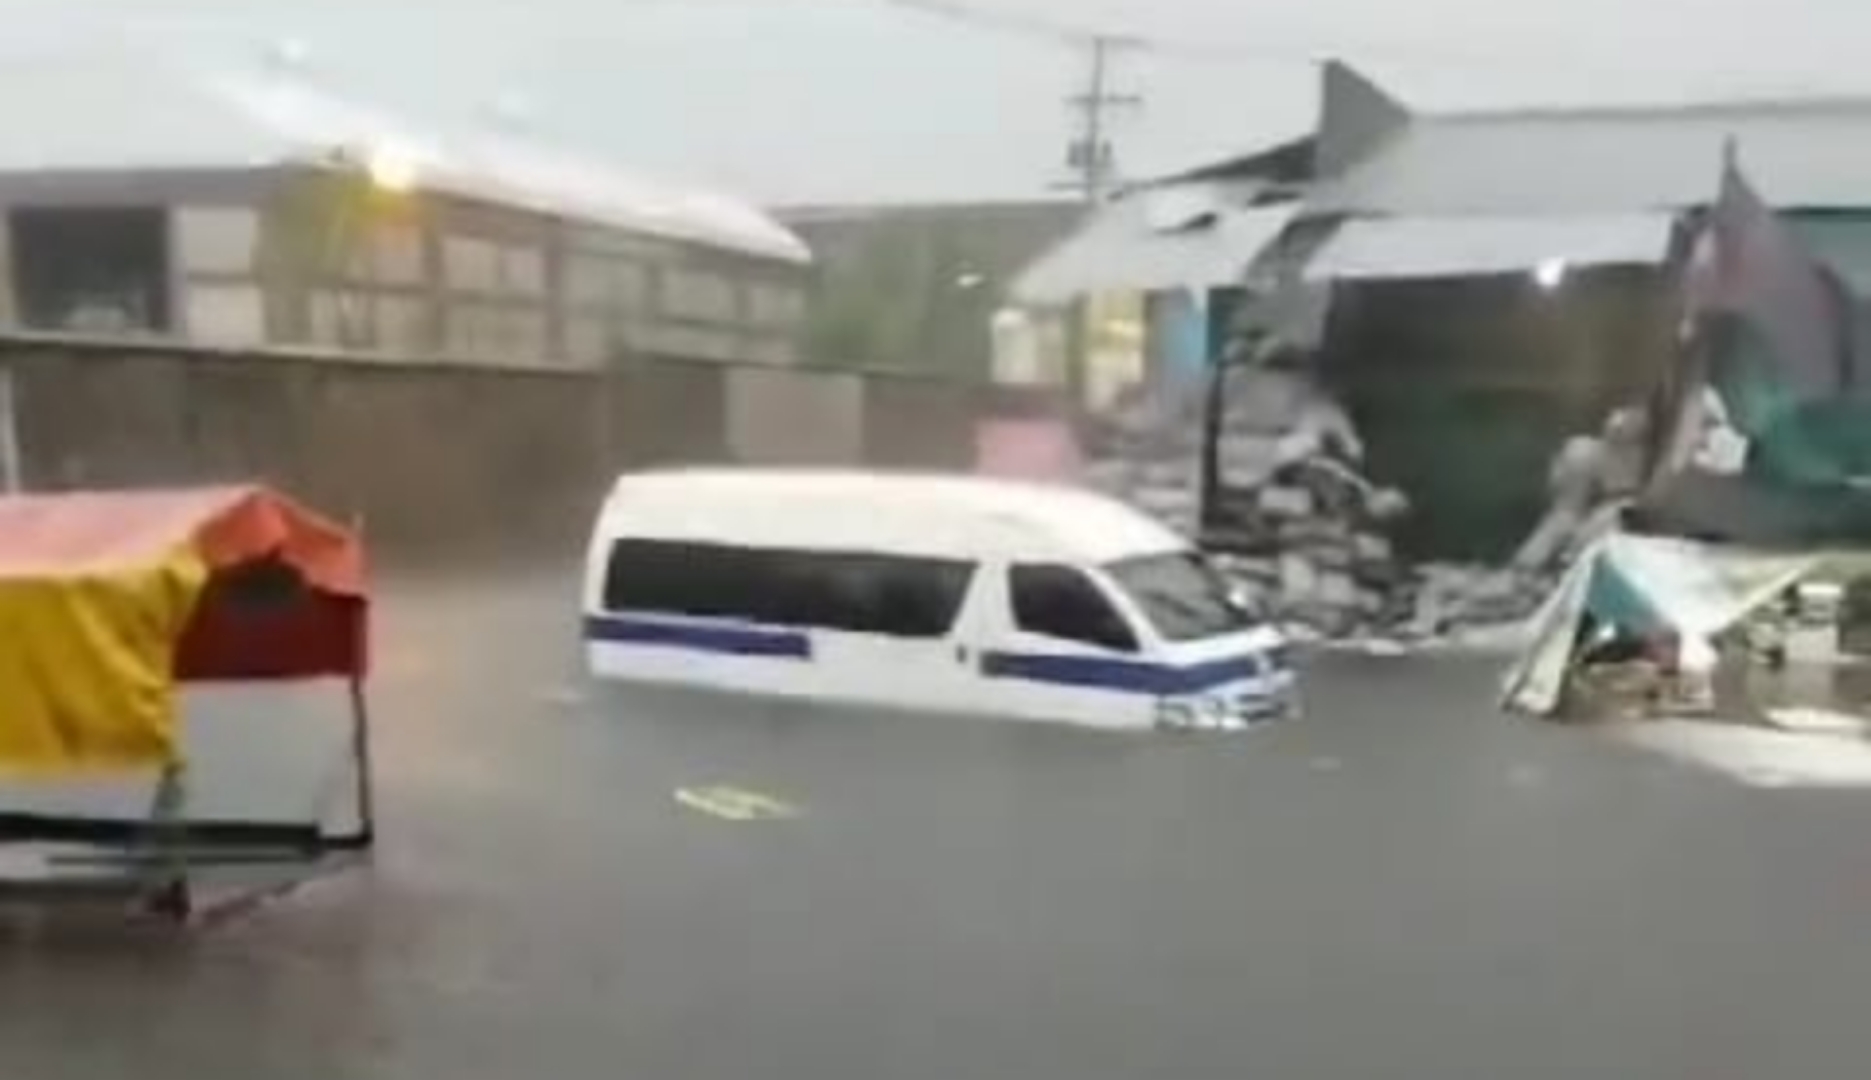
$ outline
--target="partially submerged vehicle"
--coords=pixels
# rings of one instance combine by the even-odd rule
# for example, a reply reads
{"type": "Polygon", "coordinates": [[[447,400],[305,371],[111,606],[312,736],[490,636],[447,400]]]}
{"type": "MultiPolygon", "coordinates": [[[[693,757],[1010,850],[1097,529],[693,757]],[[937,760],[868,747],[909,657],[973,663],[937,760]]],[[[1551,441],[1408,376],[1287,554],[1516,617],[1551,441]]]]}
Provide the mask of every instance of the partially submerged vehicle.
{"type": "Polygon", "coordinates": [[[691,470],[625,475],[615,484],[591,533],[583,593],[588,667],[599,678],[694,685],[740,692],[1122,729],[1239,727],[1287,715],[1294,708],[1295,680],[1282,634],[1256,617],[1183,538],[1118,502],[1067,488],[977,479],[811,471],[691,470]]]}
{"type": "Polygon", "coordinates": [[[30,799],[0,801],[0,902],[98,898],[129,901],[175,918],[232,910],[356,859],[373,843],[366,677],[368,602],[359,537],[273,493],[253,486],[170,491],[61,493],[0,496],[0,770],[11,787],[141,780],[148,809],[135,815],[35,808],[30,799]],[[191,792],[209,778],[190,774],[181,716],[182,685],[278,683],[329,680],[348,707],[347,778],[336,795],[350,804],[348,829],[334,836],[319,811],[298,822],[204,821],[193,816],[191,792]]]}

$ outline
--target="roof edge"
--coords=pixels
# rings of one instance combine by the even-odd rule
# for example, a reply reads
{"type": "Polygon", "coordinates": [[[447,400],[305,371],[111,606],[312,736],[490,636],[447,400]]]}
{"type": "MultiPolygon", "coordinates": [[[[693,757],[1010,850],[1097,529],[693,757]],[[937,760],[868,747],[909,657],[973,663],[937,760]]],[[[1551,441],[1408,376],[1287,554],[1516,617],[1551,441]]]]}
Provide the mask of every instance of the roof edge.
{"type": "Polygon", "coordinates": [[[1314,177],[1328,177],[1342,173],[1372,155],[1386,140],[1412,123],[1413,112],[1399,99],[1380,87],[1376,82],[1341,60],[1331,59],[1323,63],[1319,117],[1314,155],[1314,177]]]}

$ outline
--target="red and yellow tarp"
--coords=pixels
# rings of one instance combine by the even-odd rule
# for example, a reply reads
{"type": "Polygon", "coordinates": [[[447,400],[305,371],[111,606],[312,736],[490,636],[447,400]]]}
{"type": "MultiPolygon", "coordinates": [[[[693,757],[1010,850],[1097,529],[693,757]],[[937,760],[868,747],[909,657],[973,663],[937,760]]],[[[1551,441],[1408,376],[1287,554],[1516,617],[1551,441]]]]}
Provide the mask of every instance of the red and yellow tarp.
{"type": "Polygon", "coordinates": [[[60,493],[0,497],[0,773],[63,773],[162,766],[177,759],[176,682],[187,679],[300,678],[363,673],[365,598],[362,548],[355,536],[265,488],[231,487],[177,491],[60,493]],[[241,604],[229,583],[242,568],[265,562],[288,566],[303,585],[290,603],[255,607],[241,604]]]}

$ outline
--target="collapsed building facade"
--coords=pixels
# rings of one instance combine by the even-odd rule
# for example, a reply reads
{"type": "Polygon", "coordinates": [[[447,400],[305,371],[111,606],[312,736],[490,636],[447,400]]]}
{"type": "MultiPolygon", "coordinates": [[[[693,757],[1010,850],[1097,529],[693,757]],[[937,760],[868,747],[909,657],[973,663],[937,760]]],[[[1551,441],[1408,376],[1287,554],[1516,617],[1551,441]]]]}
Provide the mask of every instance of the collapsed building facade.
{"type": "MultiPolygon", "coordinates": [[[[1732,146],[1787,229],[1843,284],[1871,278],[1871,103],[1822,100],[1647,108],[1418,114],[1347,66],[1326,65],[1319,125],[1309,138],[1231,163],[1233,190],[1253,192],[1237,215],[1261,214],[1275,226],[1257,239],[1209,220],[1210,258],[1139,274],[1111,265],[1082,291],[1239,288],[1245,296],[1206,353],[1209,370],[1225,372],[1205,407],[1175,371],[1145,364],[1147,386],[1110,426],[1123,433],[1092,468],[1092,479],[1207,535],[1211,548],[1232,554],[1275,611],[1330,634],[1408,627],[1433,633],[1461,614],[1506,618],[1531,609],[1598,506],[1630,494],[1643,481],[1662,437],[1653,413],[1684,349],[1684,296],[1694,240],[1717,197],[1724,153],[1732,146]],[[1303,148],[1306,168],[1295,178],[1289,162],[1303,148]]],[[[1214,170],[1137,187],[1115,205],[1172,201],[1192,183],[1213,183],[1214,170]]],[[[1138,235],[1140,244],[1190,243],[1189,231],[1138,235]]]]}

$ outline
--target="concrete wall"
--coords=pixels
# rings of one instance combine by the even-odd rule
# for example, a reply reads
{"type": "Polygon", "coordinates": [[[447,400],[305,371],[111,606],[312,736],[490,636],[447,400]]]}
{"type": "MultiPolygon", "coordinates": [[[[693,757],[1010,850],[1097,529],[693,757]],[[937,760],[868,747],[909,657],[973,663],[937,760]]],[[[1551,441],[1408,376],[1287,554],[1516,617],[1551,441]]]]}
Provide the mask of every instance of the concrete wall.
{"type": "Polygon", "coordinates": [[[884,468],[930,468],[965,471],[975,467],[974,427],[978,419],[1001,411],[985,387],[974,393],[958,393],[954,385],[906,380],[873,379],[866,381],[862,417],[862,457],[867,463],[884,468]],[[966,441],[957,441],[956,432],[970,432],[966,441]]]}
{"type": "Polygon", "coordinates": [[[23,480],[28,490],[167,485],[258,479],[276,484],[335,516],[362,515],[375,548],[394,558],[574,551],[610,479],[625,469],[676,463],[871,465],[896,468],[965,469],[973,463],[974,425],[985,400],[969,387],[891,377],[646,359],[606,373],[373,363],[308,354],[235,352],[16,336],[0,338],[0,366],[12,374],[23,480]]]}
{"type": "Polygon", "coordinates": [[[740,368],[729,373],[726,385],[727,423],[730,453],[737,461],[806,466],[833,465],[862,460],[865,381],[855,375],[827,372],[801,379],[798,372],[785,369],[740,368]]]}

